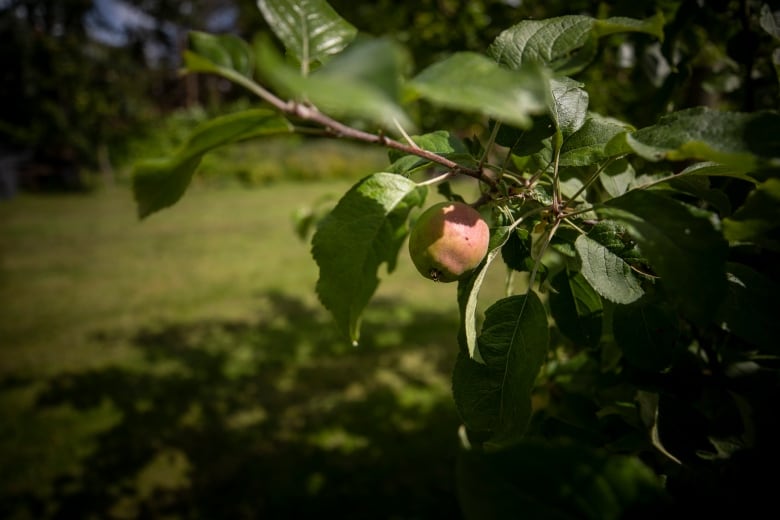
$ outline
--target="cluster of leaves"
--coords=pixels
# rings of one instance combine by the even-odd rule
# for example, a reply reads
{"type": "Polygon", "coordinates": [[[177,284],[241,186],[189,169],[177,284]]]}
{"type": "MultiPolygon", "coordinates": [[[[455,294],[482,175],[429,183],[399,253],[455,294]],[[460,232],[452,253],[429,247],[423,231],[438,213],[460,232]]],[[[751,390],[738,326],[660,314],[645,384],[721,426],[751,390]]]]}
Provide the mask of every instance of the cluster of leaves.
{"type": "MultiPolygon", "coordinates": [[[[200,128],[173,157],[138,165],[133,182],[142,218],[179,200],[203,154],[218,146],[273,133],[302,131],[360,140],[390,147],[390,166],[355,183],[317,227],[311,250],[321,272],[316,291],[338,326],[357,345],[362,313],[378,286],[381,265],[392,273],[415,211],[425,205],[430,185],[456,200],[449,178],[462,174],[479,179],[483,195],[474,203],[491,221],[491,242],[485,261],[457,286],[462,325],[457,333],[459,356],[453,372],[453,395],[462,419],[464,453],[459,470],[463,512],[474,517],[502,517],[521,510],[530,517],[616,518],[649,508],[747,509],[761,495],[751,474],[777,460],[773,437],[780,431],[771,405],[778,393],[777,338],[780,327],[772,312],[778,277],[762,263],[780,253],[777,237],[780,190],[780,115],[772,111],[730,112],[696,106],[659,115],[655,123],[640,127],[590,111],[587,86],[572,78],[592,65],[602,39],[614,34],[641,33],[663,42],[667,23],[661,13],[645,19],[575,15],[524,21],[502,31],[484,53],[455,52],[410,77],[405,51],[391,40],[358,37],[357,30],[323,1],[260,0],[260,10],[287,53],[284,58],[263,34],[251,45],[235,37],[193,33],[185,59],[188,71],[220,75],[252,91],[268,106],[216,118],[200,128]],[[405,107],[419,101],[484,117],[485,133],[465,141],[446,129],[410,136],[416,126],[405,107]],[[491,302],[481,319],[478,300],[484,276],[500,257],[509,273],[527,273],[528,291],[491,302]],[[416,180],[424,172],[440,176],[416,180]]],[[[765,6],[762,16],[779,17],[765,6]]]]}

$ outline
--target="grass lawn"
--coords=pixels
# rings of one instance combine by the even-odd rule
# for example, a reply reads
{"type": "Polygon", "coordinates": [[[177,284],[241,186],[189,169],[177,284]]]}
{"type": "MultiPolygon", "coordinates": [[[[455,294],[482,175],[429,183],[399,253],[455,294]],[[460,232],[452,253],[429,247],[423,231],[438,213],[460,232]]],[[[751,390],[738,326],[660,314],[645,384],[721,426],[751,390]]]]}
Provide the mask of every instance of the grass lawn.
{"type": "MultiPolygon", "coordinates": [[[[457,349],[455,284],[435,284],[420,278],[402,250],[397,272],[384,283],[365,314],[361,347],[353,348],[339,336],[313,292],[317,271],[306,244],[294,236],[291,213],[328,193],[339,197],[348,186],[346,182],[277,184],[260,189],[192,189],[178,205],[139,223],[130,193],[122,187],[81,196],[23,196],[0,205],[0,516],[14,518],[275,518],[337,515],[342,518],[457,518],[454,484],[458,421],[450,393],[450,374],[457,349]]],[[[501,293],[501,272],[490,274],[484,301],[501,293]]]]}

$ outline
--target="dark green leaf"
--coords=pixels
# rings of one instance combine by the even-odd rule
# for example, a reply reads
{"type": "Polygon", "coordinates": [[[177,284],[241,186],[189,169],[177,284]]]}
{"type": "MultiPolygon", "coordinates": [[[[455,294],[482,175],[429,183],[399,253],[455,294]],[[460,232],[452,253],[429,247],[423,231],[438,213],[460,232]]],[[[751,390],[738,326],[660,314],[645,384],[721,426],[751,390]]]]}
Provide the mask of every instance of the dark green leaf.
{"type": "Polygon", "coordinates": [[[506,70],[485,56],[470,52],[459,52],[438,63],[431,65],[414,78],[408,85],[411,92],[432,102],[450,108],[479,113],[522,128],[528,128],[531,124],[531,115],[543,113],[545,106],[545,77],[540,69],[530,67],[519,70],[506,70]]]}
{"type": "Polygon", "coordinates": [[[729,241],[742,242],[761,241],[765,234],[780,227],[780,179],[769,179],[751,192],[743,205],[728,218],[724,219],[723,224],[724,234],[729,241]]]}
{"type": "Polygon", "coordinates": [[[506,243],[502,246],[501,251],[502,258],[504,262],[509,268],[519,272],[530,272],[533,268],[535,262],[531,257],[531,236],[527,229],[521,228],[510,234],[506,243]]]}
{"type": "Polygon", "coordinates": [[[290,132],[293,128],[285,119],[271,111],[260,109],[252,109],[218,117],[199,126],[182,147],[169,158],[139,162],[135,167],[132,180],[138,215],[143,218],[156,211],[172,205],[179,200],[189,185],[192,177],[204,154],[216,147],[260,136],[290,132]]]}
{"type": "Polygon", "coordinates": [[[243,76],[251,77],[253,69],[253,59],[250,47],[245,41],[234,35],[229,34],[219,35],[214,35],[202,32],[192,31],[189,35],[192,51],[185,52],[185,66],[188,71],[195,72],[218,73],[220,69],[234,71],[243,76]]]}
{"type": "Polygon", "coordinates": [[[543,141],[555,133],[555,128],[553,122],[548,114],[541,115],[532,117],[532,124],[531,128],[525,129],[521,129],[513,127],[507,124],[502,124],[496,137],[496,143],[500,145],[511,149],[513,154],[520,156],[527,156],[540,151],[546,147],[543,141]]]}
{"type": "Polygon", "coordinates": [[[596,40],[601,37],[618,32],[641,32],[651,34],[663,40],[663,19],[660,15],[645,20],[617,17],[601,20],[579,15],[568,15],[540,20],[525,20],[502,32],[490,46],[488,52],[497,61],[512,68],[517,68],[529,63],[541,64],[549,67],[562,75],[571,75],[583,70],[596,54],[596,40]]]}
{"type": "Polygon", "coordinates": [[[632,365],[647,371],[661,371],[672,363],[679,331],[679,327],[675,314],[664,308],[656,305],[629,305],[615,307],[613,319],[613,332],[616,342],[622,349],[625,359],[632,365]]]}
{"type": "Polygon", "coordinates": [[[625,137],[627,145],[639,155],[651,161],[696,159],[713,161],[732,168],[735,173],[753,172],[761,168],[780,168],[780,114],[769,112],[741,113],[718,111],[704,107],[698,107],[675,112],[661,118],[657,124],[637,131],[625,137]]]}
{"type": "Polygon", "coordinates": [[[386,41],[379,42],[369,41],[351,47],[312,75],[304,76],[287,64],[267,39],[260,38],[254,43],[259,71],[270,85],[283,94],[315,105],[317,109],[334,117],[364,119],[394,130],[396,123],[409,130],[414,126],[403,110],[391,95],[394,90],[387,82],[387,76],[395,77],[400,75],[401,58],[396,46],[386,41]],[[386,70],[381,74],[376,74],[376,66],[381,65],[393,70],[386,70]]]}
{"type": "Polygon", "coordinates": [[[714,227],[710,218],[710,214],[647,190],[636,190],[609,201],[607,205],[595,208],[599,214],[617,221],[624,226],[636,241],[643,255],[661,279],[668,292],[675,296],[684,312],[697,321],[708,323],[725,295],[726,282],[725,267],[727,244],[714,227]]]}
{"type": "Polygon", "coordinates": [[[511,444],[521,439],[526,429],[532,413],[530,394],[537,375],[545,359],[549,341],[547,315],[543,305],[535,293],[530,292],[525,295],[512,296],[498,301],[487,310],[482,330],[478,339],[479,349],[485,364],[481,364],[469,357],[468,353],[460,352],[453,374],[453,391],[456,404],[466,426],[472,430],[492,433],[487,445],[498,447],[511,444]]]}
{"type": "Polygon", "coordinates": [[[626,261],[607,247],[587,235],[581,235],[575,242],[575,247],[581,262],[581,272],[586,281],[603,297],[616,303],[625,304],[633,302],[642,297],[644,291],[639,281],[626,261]]]}
{"type": "Polygon", "coordinates": [[[614,520],[649,516],[666,503],[666,496],[656,475],[637,458],[621,455],[612,455],[575,443],[553,442],[533,439],[494,453],[481,453],[476,450],[460,452],[457,471],[458,494],[466,520],[538,519],[543,520],[614,520]]]}
{"type": "Polygon", "coordinates": [[[600,296],[588,283],[580,273],[563,269],[552,280],[552,287],[555,291],[550,294],[549,302],[552,315],[559,330],[575,344],[588,347],[596,347],[601,339],[603,306],[600,296]]]}
{"type": "Polygon", "coordinates": [[[264,18],[289,53],[304,67],[304,71],[309,70],[311,64],[324,61],[328,57],[341,51],[357,36],[357,29],[337,14],[325,0],[258,0],[257,4],[264,18]]]}
{"type": "Polygon", "coordinates": [[[362,313],[379,284],[378,271],[382,263],[386,263],[389,272],[394,268],[399,250],[408,232],[407,217],[412,208],[424,204],[426,189],[399,175],[387,173],[376,173],[360,181],[345,194],[334,209],[321,223],[312,241],[312,254],[320,269],[320,274],[316,289],[321,302],[333,315],[339,327],[356,344],[359,338],[359,330],[362,313]]]}
{"type": "Polygon", "coordinates": [[[777,283],[747,266],[735,263],[727,263],[728,291],[726,299],[718,314],[718,320],[723,328],[750,343],[777,354],[780,349],[780,321],[777,314],[777,300],[780,293],[780,288],[777,283]]]}

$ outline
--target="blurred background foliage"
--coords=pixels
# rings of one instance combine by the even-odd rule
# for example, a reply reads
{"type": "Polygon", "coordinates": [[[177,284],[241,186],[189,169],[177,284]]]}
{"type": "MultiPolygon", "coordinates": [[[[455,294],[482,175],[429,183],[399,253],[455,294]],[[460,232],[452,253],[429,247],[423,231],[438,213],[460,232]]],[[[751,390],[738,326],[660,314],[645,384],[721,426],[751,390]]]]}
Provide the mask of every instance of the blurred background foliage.
{"type": "MultiPolygon", "coordinates": [[[[180,76],[178,70],[188,31],[231,32],[249,39],[257,32],[267,30],[253,0],[193,0],[175,3],[153,0],[1,0],[0,5],[0,32],[5,36],[0,44],[0,112],[0,150],[4,155],[27,159],[21,178],[22,186],[34,189],[78,188],[91,185],[96,173],[109,180],[119,176],[137,157],[164,154],[199,120],[250,101],[247,93],[226,81],[204,75],[180,76]]],[[[646,17],[661,11],[668,23],[663,44],[641,34],[614,35],[602,42],[596,64],[577,77],[588,85],[592,110],[626,120],[638,126],[651,124],[662,111],[702,105],[745,111],[778,107],[777,72],[771,56],[778,44],[776,20],[762,20],[762,2],[755,0],[624,0],[606,1],[440,0],[357,2],[336,0],[331,3],[338,12],[366,34],[391,36],[412,51],[414,72],[452,52],[461,50],[484,51],[497,34],[520,20],[571,14],[646,17]]],[[[415,112],[424,131],[452,124],[469,130],[469,119],[422,105],[415,112]]],[[[240,167],[239,177],[257,178],[240,167]]]]}
{"type": "MultiPolygon", "coordinates": [[[[199,184],[220,185],[218,193],[196,189],[164,216],[137,225],[129,190],[107,190],[99,197],[21,197],[0,206],[0,357],[0,518],[65,518],[317,516],[411,518],[457,518],[453,469],[458,419],[449,390],[458,315],[454,288],[422,283],[410,263],[401,262],[368,310],[365,341],[359,350],[343,345],[313,293],[316,270],[306,244],[294,238],[290,216],[302,203],[331,204],[355,180],[388,164],[383,149],[295,135],[235,145],[206,156],[199,170],[199,184]]],[[[164,156],[183,142],[193,127],[218,113],[243,109],[256,101],[238,87],[214,77],[178,74],[188,29],[237,34],[247,38],[266,28],[253,0],[0,0],[0,198],[25,191],[85,190],[103,184],[123,184],[137,158],[164,156]]],[[[596,63],[576,77],[586,83],[592,110],[640,125],[652,124],[661,112],[700,105],[744,111],[778,108],[779,20],[757,0],[549,0],[436,0],[355,2],[333,0],[334,9],[365,33],[392,37],[410,48],[414,72],[456,50],[484,51],[500,31],[521,20],[569,14],[645,17],[660,11],[668,22],[663,44],[640,34],[617,34],[602,40],[596,63]]],[[[469,138],[476,128],[468,117],[422,105],[414,113],[423,131],[456,125],[469,138]]],[[[502,272],[483,288],[485,302],[504,292],[502,272]]],[[[680,407],[674,426],[699,421],[698,411],[680,407]]],[[[690,479],[704,496],[713,486],[690,479]]],[[[734,495],[749,484],[732,477],[734,495]]],[[[302,221],[321,208],[299,208],[302,221]]],[[[692,512],[701,513],[698,495],[692,497],[692,512]]],[[[774,255],[762,255],[762,262],[775,268],[774,255]]],[[[767,395],[777,395],[774,381],[767,382],[767,395]]],[[[571,404],[575,413],[584,410],[580,401],[571,404]]],[[[726,402],[719,393],[707,401],[726,402]]],[[[682,446],[691,455],[699,446],[682,446]]]]}

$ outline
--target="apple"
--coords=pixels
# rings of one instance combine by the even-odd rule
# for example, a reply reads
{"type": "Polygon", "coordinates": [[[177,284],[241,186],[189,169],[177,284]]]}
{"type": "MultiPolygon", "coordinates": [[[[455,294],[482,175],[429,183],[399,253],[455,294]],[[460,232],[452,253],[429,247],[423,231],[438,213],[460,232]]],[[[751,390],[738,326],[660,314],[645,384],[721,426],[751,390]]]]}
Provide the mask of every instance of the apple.
{"type": "Polygon", "coordinates": [[[409,253],[416,268],[425,277],[438,282],[452,282],[461,279],[478,266],[487,253],[490,234],[488,225],[477,210],[464,203],[458,202],[443,202],[431,206],[421,214],[413,226],[409,240],[409,253]]]}

